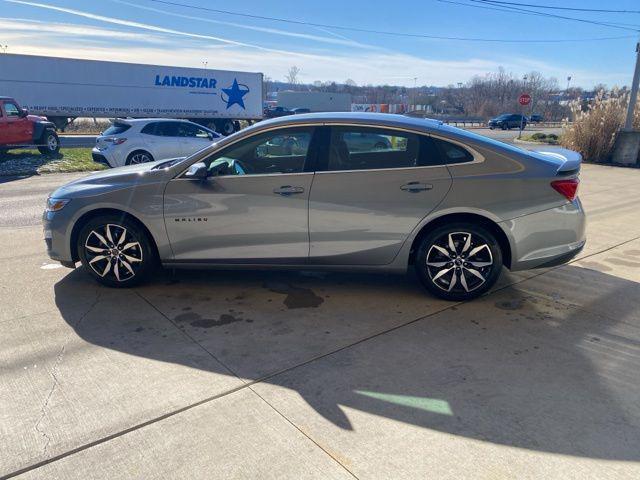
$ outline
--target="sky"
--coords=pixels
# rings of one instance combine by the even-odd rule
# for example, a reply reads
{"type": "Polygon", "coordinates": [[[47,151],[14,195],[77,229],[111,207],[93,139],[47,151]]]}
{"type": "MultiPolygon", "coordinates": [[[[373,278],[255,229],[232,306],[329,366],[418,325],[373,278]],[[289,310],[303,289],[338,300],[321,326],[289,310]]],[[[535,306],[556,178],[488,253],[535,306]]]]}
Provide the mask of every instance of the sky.
{"type": "MultiPolygon", "coordinates": [[[[111,0],[91,1],[69,0],[0,0],[0,52],[30,54],[191,67],[226,69],[261,72],[275,80],[283,80],[292,65],[300,67],[299,82],[354,80],[359,85],[454,85],[502,68],[518,77],[532,70],[557,79],[563,88],[571,75],[571,85],[586,88],[601,83],[611,86],[630,85],[633,71],[640,19],[640,13],[598,13],[573,11],[541,10],[550,14],[616,24],[617,28],[500,9],[472,0],[397,0],[393,2],[376,0],[268,1],[246,0],[242,2],[191,0],[111,0]],[[175,3],[231,12],[327,25],[332,27],[303,25],[188,8],[175,3]],[[339,29],[334,26],[428,36],[464,38],[460,40],[412,37],[339,29]],[[495,39],[525,41],[525,43],[485,41],[495,39]]],[[[562,0],[511,0],[517,3],[598,9],[640,10],[639,0],[562,0]]]]}

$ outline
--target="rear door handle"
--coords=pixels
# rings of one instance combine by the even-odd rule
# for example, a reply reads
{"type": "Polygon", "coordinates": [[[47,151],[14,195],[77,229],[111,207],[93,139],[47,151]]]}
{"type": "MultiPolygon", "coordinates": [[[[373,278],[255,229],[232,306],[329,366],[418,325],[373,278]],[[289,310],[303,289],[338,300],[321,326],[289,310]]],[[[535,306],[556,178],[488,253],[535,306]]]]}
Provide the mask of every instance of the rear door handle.
{"type": "Polygon", "coordinates": [[[294,194],[299,194],[304,192],[304,187],[286,185],[280,187],[273,190],[273,193],[278,194],[284,196],[288,196],[294,194]]]}
{"type": "Polygon", "coordinates": [[[401,186],[400,189],[411,193],[415,193],[419,192],[433,189],[433,185],[424,183],[416,182],[410,182],[401,186]]]}

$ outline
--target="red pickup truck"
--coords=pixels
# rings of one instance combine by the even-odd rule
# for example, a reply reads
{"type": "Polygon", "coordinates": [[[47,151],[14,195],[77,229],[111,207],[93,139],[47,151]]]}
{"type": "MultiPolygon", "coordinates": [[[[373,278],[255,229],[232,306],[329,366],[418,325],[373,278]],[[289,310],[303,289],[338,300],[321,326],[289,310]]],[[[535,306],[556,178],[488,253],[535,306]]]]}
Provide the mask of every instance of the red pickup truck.
{"type": "Polygon", "coordinates": [[[29,115],[27,111],[21,108],[13,98],[0,96],[0,154],[7,150],[16,148],[35,147],[43,154],[47,155],[59,153],[60,144],[54,124],[50,122],[44,117],[29,115]]]}

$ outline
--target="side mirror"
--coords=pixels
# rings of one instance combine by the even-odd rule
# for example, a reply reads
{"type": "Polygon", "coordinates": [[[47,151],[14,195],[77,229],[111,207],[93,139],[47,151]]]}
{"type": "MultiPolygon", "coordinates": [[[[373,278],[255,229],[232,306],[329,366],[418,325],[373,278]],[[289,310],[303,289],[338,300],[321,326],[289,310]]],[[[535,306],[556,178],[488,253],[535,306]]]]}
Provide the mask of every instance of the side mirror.
{"type": "Polygon", "coordinates": [[[229,164],[225,162],[223,162],[216,165],[212,166],[208,173],[210,177],[211,176],[216,176],[223,175],[227,173],[229,169],[229,164]]]}
{"type": "Polygon", "coordinates": [[[23,108],[23,109],[20,110],[20,117],[25,117],[29,114],[28,110],[23,108]]]}
{"type": "Polygon", "coordinates": [[[209,172],[206,164],[202,162],[198,162],[191,165],[185,174],[185,177],[195,179],[205,179],[209,176],[209,172]]]}

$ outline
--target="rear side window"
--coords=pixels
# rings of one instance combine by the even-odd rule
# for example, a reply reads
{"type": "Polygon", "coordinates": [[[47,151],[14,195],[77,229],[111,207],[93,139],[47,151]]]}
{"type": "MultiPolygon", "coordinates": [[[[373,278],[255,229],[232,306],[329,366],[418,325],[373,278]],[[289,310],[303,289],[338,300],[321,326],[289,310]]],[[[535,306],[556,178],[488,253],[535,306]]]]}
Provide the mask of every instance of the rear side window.
{"type": "Polygon", "coordinates": [[[141,133],[149,135],[155,135],[155,130],[157,123],[153,122],[146,125],[141,129],[141,133]]]}
{"type": "Polygon", "coordinates": [[[129,129],[130,125],[119,123],[114,123],[103,132],[102,135],[118,135],[123,133],[129,129]]]}
{"type": "Polygon", "coordinates": [[[407,132],[392,130],[363,127],[337,127],[331,127],[328,167],[328,171],[353,170],[382,169],[414,167],[420,165],[420,140],[417,135],[407,132]]]}
{"type": "Polygon", "coordinates": [[[435,146],[439,152],[442,159],[442,164],[452,164],[470,162],[474,160],[473,155],[466,149],[456,144],[439,139],[433,138],[433,141],[435,146]]]}
{"type": "Polygon", "coordinates": [[[179,137],[179,132],[180,122],[157,122],[155,128],[154,135],[158,136],[173,137],[179,137]]]}

